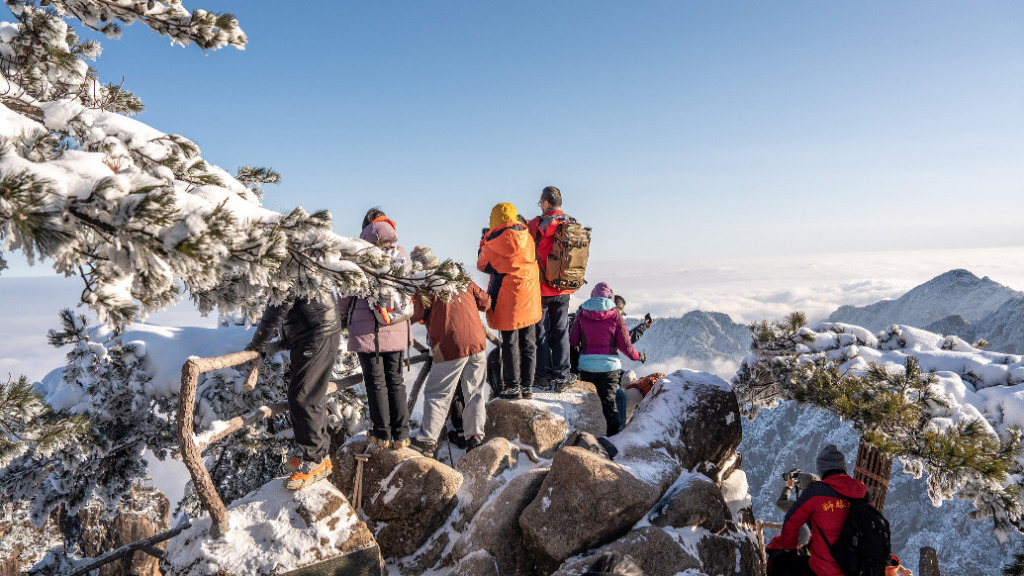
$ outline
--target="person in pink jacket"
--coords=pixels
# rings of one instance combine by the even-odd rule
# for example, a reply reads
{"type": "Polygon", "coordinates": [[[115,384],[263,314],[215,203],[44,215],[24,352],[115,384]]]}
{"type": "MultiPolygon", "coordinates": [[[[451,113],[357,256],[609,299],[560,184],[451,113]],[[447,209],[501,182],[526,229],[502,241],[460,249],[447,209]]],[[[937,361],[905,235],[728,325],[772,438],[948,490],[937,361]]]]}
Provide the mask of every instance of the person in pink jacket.
{"type": "MultiPolygon", "coordinates": [[[[339,301],[339,308],[348,329],[347,350],[357,353],[364,377],[371,425],[368,435],[370,441],[382,447],[403,448],[410,444],[408,397],[402,371],[402,354],[412,345],[411,326],[408,320],[388,325],[381,324],[373,313],[367,300],[363,298],[346,297],[339,301]]],[[[395,250],[397,255],[409,261],[406,251],[397,245],[398,238],[394,223],[382,214],[366,224],[360,235],[362,239],[388,250],[395,250]]]]}
{"type": "Polygon", "coordinates": [[[617,433],[620,427],[616,401],[616,391],[620,380],[621,364],[617,353],[621,351],[630,359],[645,362],[646,356],[636,351],[631,343],[629,333],[624,320],[613,299],[613,292],[607,283],[601,282],[592,289],[591,298],[583,303],[570,329],[570,346],[581,345],[581,354],[579,362],[580,379],[595,384],[606,421],[608,437],[617,433]]]}

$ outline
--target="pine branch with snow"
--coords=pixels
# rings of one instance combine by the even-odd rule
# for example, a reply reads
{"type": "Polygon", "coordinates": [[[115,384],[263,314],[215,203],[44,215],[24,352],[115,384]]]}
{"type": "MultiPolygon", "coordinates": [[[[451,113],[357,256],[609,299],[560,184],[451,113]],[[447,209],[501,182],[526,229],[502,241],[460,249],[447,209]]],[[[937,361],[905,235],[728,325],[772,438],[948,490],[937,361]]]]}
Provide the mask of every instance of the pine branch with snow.
{"type": "Polygon", "coordinates": [[[163,133],[127,116],[142,110],[141,102],[120,86],[102,87],[86,60],[99,56],[99,44],[80,41],[65,19],[74,18],[113,37],[121,32],[115,20],[128,24],[139,21],[181,44],[194,43],[206,49],[244,45],[245,38],[233,17],[196,10],[190,14],[177,2],[143,4],[121,0],[54,0],[48,10],[15,0],[6,0],[17,22],[0,24],[0,71],[10,88],[0,99],[0,270],[7,251],[21,250],[30,264],[48,258],[57,273],[80,276],[85,284],[81,300],[102,320],[119,330],[147,313],[165,308],[187,292],[205,314],[218,307],[225,314],[237,311],[254,321],[268,301],[279,302],[291,294],[309,298],[326,296],[333,291],[381,299],[418,289],[450,297],[469,281],[460,265],[449,262],[430,274],[363,241],[339,237],[331,232],[331,216],[324,211],[309,213],[299,207],[286,215],[260,207],[260,186],[281,180],[271,169],[243,167],[236,178],[205,160],[196,144],[179,135],[163,133]]]}
{"type": "Polygon", "coordinates": [[[0,383],[0,470],[16,458],[29,451],[44,455],[51,455],[64,445],[74,442],[88,431],[90,424],[84,416],[59,413],[54,411],[44,403],[40,394],[35,391],[25,376],[21,376],[16,380],[10,379],[5,383],[0,383]]]}

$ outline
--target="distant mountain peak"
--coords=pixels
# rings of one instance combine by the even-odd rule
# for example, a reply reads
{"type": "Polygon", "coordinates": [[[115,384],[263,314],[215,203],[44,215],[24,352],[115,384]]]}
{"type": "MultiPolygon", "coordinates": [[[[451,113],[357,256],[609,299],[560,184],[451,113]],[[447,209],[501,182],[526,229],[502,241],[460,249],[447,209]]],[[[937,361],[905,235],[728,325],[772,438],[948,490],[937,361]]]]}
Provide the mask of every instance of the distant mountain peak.
{"type": "Polygon", "coordinates": [[[1010,299],[1020,297],[1024,294],[1002,285],[986,277],[980,278],[966,269],[954,269],[943,273],[914,288],[895,300],[885,300],[861,307],[843,305],[829,316],[829,322],[842,322],[862,326],[875,331],[883,329],[894,323],[903,324],[922,328],[952,316],[962,316],[965,322],[974,322],[992,313],[1010,299]]]}

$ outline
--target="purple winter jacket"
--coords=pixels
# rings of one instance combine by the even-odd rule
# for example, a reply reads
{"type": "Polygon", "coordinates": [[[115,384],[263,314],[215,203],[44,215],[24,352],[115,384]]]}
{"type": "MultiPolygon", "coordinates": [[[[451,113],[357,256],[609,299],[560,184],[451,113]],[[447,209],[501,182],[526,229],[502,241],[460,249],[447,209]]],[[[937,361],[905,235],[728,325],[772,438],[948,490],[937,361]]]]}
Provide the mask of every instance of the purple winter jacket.
{"type": "MultiPolygon", "coordinates": [[[[639,354],[632,345],[624,319],[609,296],[596,295],[581,306],[570,329],[570,346],[582,343],[579,367],[581,371],[592,372],[608,372],[621,368],[621,363],[618,358],[618,351],[622,351],[630,360],[639,360],[639,354]]],[[[593,290],[595,294],[603,294],[599,289],[603,283],[593,290]]]]}
{"type": "MultiPolygon", "coordinates": [[[[348,351],[366,353],[403,351],[412,346],[411,325],[408,320],[395,324],[378,326],[375,318],[366,299],[362,298],[346,297],[338,300],[339,314],[348,315],[347,322],[349,334],[347,345],[348,351]]],[[[362,231],[360,238],[378,246],[385,243],[394,245],[407,261],[409,260],[407,253],[402,247],[396,245],[398,238],[395,230],[388,222],[373,222],[362,231]]]]}

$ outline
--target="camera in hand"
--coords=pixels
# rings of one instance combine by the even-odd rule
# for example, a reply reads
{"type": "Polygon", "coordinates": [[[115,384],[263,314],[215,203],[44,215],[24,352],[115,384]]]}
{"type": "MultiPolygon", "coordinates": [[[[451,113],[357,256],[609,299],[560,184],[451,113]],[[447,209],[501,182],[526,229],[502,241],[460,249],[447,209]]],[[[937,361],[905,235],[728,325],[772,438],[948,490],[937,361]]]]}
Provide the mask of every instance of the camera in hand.
{"type": "Polygon", "coordinates": [[[798,468],[794,468],[786,472],[782,472],[781,479],[785,481],[796,480],[798,476],[802,473],[802,470],[798,468]]]}

